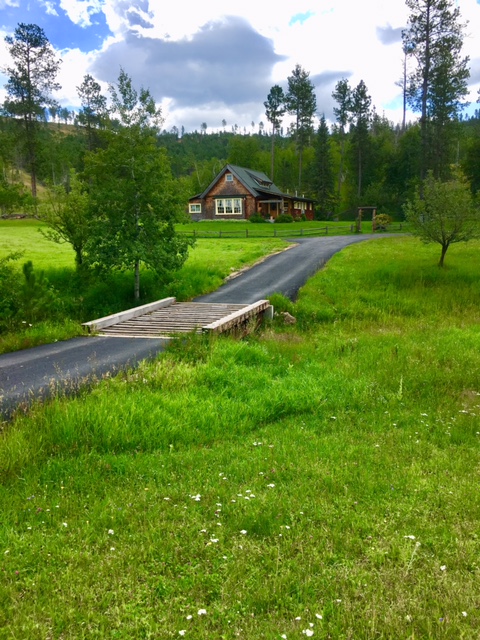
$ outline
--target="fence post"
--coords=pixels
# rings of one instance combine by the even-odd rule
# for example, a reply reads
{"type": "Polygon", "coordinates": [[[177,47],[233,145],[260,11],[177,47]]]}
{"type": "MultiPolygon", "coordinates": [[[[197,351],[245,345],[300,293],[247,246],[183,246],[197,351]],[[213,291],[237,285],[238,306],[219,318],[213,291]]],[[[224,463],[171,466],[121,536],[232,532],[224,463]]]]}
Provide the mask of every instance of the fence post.
{"type": "Polygon", "coordinates": [[[328,235],[328,226],[326,226],[326,235],[328,235]]]}
{"type": "Polygon", "coordinates": [[[248,229],[244,230],[246,231],[246,238],[248,238],[248,229]]]}
{"type": "Polygon", "coordinates": [[[301,232],[301,236],[303,236],[303,233],[304,231],[302,227],[301,232]]]}
{"type": "Polygon", "coordinates": [[[276,235],[276,230],[274,227],[274,237],[276,237],[277,233],[276,235]]]}
{"type": "Polygon", "coordinates": [[[223,237],[222,236],[222,232],[220,229],[219,234],[219,238],[223,237]]]}
{"type": "Polygon", "coordinates": [[[193,237],[196,238],[196,231],[194,228],[193,233],[193,237]]]}

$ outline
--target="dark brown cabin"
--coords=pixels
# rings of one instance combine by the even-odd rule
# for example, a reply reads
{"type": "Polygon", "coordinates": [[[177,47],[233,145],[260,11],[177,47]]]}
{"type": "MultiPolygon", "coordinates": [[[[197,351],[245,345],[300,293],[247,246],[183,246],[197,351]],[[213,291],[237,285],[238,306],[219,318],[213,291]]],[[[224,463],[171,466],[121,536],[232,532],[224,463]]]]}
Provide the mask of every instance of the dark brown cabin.
{"type": "Polygon", "coordinates": [[[273,220],[282,213],[289,214],[295,219],[305,215],[306,219],[314,220],[314,200],[301,196],[283,193],[264,173],[233,165],[227,164],[214,179],[204,192],[189,199],[189,212],[193,220],[210,220],[223,219],[238,220],[249,219],[252,214],[258,213],[268,220],[273,220]]]}

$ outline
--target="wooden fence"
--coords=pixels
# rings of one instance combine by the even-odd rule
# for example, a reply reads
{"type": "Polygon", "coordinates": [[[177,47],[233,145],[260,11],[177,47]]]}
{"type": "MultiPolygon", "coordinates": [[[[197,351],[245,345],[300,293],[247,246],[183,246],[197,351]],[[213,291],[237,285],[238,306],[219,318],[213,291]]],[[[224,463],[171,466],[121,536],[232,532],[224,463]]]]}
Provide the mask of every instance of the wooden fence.
{"type": "MultiPolygon", "coordinates": [[[[197,238],[250,238],[293,237],[314,237],[330,235],[349,235],[355,233],[355,223],[346,225],[330,226],[311,228],[303,228],[293,224],[288,229],[282,228],[276,228],[275,224],[269,225],[258,224],[245,229],[219,230],[200,229],[186,230],[178,230],[179,234],[197,238]]],[[[388,232],[401,232],[405,230],[404,224],[400,222],[389,225],[388,232]]],[[[364,233],[371,233],[371,230],[365,225],[364,233]]],[[[376,231],[380,236],[384,231],[376,231]]]]}

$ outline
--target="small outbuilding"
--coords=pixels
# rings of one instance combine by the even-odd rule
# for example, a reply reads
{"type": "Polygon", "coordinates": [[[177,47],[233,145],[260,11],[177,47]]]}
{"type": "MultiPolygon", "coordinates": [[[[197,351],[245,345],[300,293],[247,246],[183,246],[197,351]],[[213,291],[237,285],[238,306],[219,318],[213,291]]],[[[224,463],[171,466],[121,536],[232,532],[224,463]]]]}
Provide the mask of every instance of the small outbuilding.
{"type": "Polygon", "coordinates": [[[294,218],[299,218],[304,214],[307,220],[314,220],[314,200],[303,196],[284,193],[263,173],[234,165],[227,164],[219,173],[204,192],[189,199],[189,212],[193,220],[248,219],[254,214],[259,214],[268,220],[274,220],[279,214],[289,214],[294,218]]]}

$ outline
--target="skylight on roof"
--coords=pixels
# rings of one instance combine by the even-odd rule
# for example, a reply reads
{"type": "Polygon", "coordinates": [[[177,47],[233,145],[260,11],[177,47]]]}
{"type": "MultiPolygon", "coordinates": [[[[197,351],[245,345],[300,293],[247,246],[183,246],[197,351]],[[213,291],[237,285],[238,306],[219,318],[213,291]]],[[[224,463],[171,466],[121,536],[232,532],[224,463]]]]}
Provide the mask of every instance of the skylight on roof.
{"type": "Polygon", "coordinates": [[[272,182],[267,180],[263,180],[259,178],[256,177],[254,178],[257,183],[258,184],[262,186],[268,187],[272,185],[273,184],[272,182]]]}

